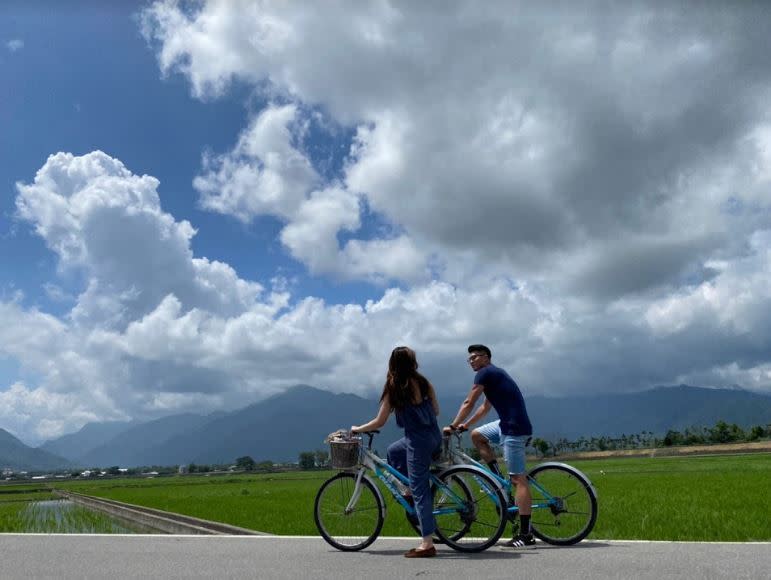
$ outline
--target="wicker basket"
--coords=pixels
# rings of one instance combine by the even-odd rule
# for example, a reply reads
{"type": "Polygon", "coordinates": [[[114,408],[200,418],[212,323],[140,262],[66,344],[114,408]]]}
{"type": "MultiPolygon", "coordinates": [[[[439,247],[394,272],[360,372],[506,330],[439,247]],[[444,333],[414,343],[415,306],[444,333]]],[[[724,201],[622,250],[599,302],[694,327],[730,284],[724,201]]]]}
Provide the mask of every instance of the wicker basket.
{"type": "Polygon", "coordinates": [[[360,441],[355,439],[353,440],[344,440],[330,441],[330,457],[332,469],[349,469],[354,467],[358,464],[359,456],[360,441]]]}

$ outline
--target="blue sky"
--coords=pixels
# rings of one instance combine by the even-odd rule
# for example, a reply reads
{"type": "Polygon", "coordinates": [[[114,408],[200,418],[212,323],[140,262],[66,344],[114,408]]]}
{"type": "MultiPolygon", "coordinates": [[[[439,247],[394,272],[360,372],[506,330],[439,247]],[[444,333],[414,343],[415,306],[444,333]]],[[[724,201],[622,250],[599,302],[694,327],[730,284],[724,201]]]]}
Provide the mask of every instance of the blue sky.
{"type": "Polygon", "coordinates": [[[416,349],[423,369],[441,390],[457,393],[472,379],[463,362],[466,344],[485,341],[526,392],[551,395],[629,391],[677,383],[771,391],[771,253],[771,68],[764,58],[766,7],[662,10],[657,3],[632,3],[608,19],[599,7],[578,11],[457,2],[437,13],[429,5],[343,3],[327,10],[301,3],[231,3],[5,3],[0,9],[0,392],[0,426],[32,443],[69,432],[88,422],[240,407],[300,382],[375,397],[391,348],[403,343],[416,349]]]}
{"type": "MultiPolygon", "coordinates": [[[[192,181],[204,150],[223,151],[243,126],[250,112],[265,107],[265,100],[245,87],[235,87],[230,97],[203,102],[190,97],[188,84],[176,74],[162,79],[151,51],[137,24],[137,6],[131,3],[81,3],[64,10],[51,3],[28,3],[6,9],[9,17],[0,24],[5,45],[1,61],[5,77],[14,81],[4,84],[3,107],[2,175],[3,183],[1,256],[9,266],[1,271],[4,292],[23,289],[26,303],[62,312],[63,305],[49,299],[42,287],[56,277],[56,261],[37,235],[13,222],[15,182],[30,179],[47,156],[59,150],[82,154],[99,149],[123,161],[134,173],[155,175],[161,182],[163,208],[179,219],[188,219],[200,230],[193,241],[193,251],[229,263],[246,277],[269,278],[281,267],[287,270],[286,276],[302,275],[301,268],[286,262],[275,240],[280,224],[266,218],[245,226],[234,221],[220,219],[197,207],[192,181]],[[23,49],[9,51],[6,44],[15,39],[24,43],[23,49]]],[[[342,127],[337,135],[324,134],[309,140],[308,151],[322,170],[338,170],[352,135],[342,127]]],[[[325,283],[307,280],[314,294],[336,301],[374,293],[365,284],[325,283]]],[[[69,290],[76,291],[80,281],[59,278],[60,284],[73,283],[69,290]]]]}

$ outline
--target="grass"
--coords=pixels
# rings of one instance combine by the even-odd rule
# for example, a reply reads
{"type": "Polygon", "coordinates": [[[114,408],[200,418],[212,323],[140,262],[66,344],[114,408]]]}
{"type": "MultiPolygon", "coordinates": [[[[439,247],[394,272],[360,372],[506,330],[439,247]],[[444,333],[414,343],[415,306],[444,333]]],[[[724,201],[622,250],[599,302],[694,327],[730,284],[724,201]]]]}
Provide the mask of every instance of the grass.
{"type": "MultiPolygon", "coordinates": [[[[265,532],[287,535],[314,535],[318,533],[313,520],[313,504],[316,493],[323,482],[335,473],[331,471],[314,471],[270,474],[266,475],[243,475],[219,477],[177,477],[136,480],[120,480],[70,483],[65,487],[73,491],[184,514],[265,532]]],[[[410,535],[414,533],[405,520],[402,508],[390,500],[386,500],[389,504],[388,515],[383,531],[383,535],[410,535]]]]}
{"type": "Polygon", "coordinates": [[[680,541],[771,541],[770,502],[768,492],[771,475],[771,454],[750,454],[730,456],[674,457],[573,461],[573,465],[589,476],[598,492],[600,511],[597,524],[591,537],[614,539],[665,540],[680,541]]]}
{"type": "Polygon", "coordinates": [[[27,531],[24,526],[23,520],[20,514],[27,505],[27,502],[15,502],[5,501],[0,504],[0,532],[5,533],[19,533],[27,531]]]}
{"type": "MultiPolygon", "coordinates": [[[[771,454],[752,455],[584,460],[570,461],[593,481],[599,497],[599,518],[591,538],[616,539],[717,541],[771,541],[771,526],[769,519],[768,483],[771,479],[771,454]]],[[[290,535],[317,535],[312,513],[315,495],[321,483],[334,472],[294,472],[288,473],[210,477],[179,476],[149,479],[120,479],[55,483],[57,487],[88,494],[195,516],[271,533],[290,535]]],[[[385,493],[388,512],[382,535],[414,535],[398,505],[385,493]]],[[[0,487],[0,530],[7,506],[0,487]]]]}

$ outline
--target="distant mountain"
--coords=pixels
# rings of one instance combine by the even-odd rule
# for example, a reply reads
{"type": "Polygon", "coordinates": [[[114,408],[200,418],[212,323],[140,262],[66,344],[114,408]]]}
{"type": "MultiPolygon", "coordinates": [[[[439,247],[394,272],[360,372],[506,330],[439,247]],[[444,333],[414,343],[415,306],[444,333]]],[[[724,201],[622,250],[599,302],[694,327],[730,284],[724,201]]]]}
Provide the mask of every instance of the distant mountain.
{"type": "MultiPolygon", "coordinates": [[[[209,415],[177,415],[132,426],[92,449],[75,463],[84,466],[121,466],[226,463],[246,454],[257,460],[296,461],[300,452],[326,448],[322,440],[331,431],[367,421],[376,415],[379,402],[349,394],[335,394],[304,385],[299,385],[273,397],[232,412],[209,415]]],[[[771,424],[771,397],[737,389],[710,389],[682,385],[673,387],[661,387],[637,393],[558,398],[524,395],[536,436],[548,439],[630,434],[648,430],[662,436],[669,428],[681,430],[690,426],[712,426],[720,419],[743,426],[771,424]]],[[[454,416],[462,400],[460,396],[451,397],[440,394],[440,425],[448,423],[454,416]]],[[[391,418],[375,442],[376,448],[383,454],[389,443],[402,435],[391,418]]],[[[47,443],[49,449],[59,444],[62,439],[47,443]]],[[[492,411],[488,419],[496,418],[492,411]]]]}
{"type": "Polygon", "coordinates": [[[583,436],[613,436],[638,433],[644,430],[662,435],[669,429],[681,430],[691,426],[712,426],[720,419],[743,427],[771,424],[771,397],[739,389],[712,389],[680,385],[669,387],[659,387],[638,393],[596,395],[585,397],[553,398],[525,396],[529,414],[537,435],[547,439],[561,437],[573,439],[583,436]]]}
{"type": "MultiPolygon", "coordinates": [[[[229,462],[240,456],[248,455],[256,460],[297,461],[299,452],[326,448],[323,439],[332,431],[368,421],[377,414],[378,402],[349,394],[334,394],[304,385],[298,385],[280,394],[207,423],[193,432],[181,434],[155,449],[151,455],[161,464],[176,463],[216,463],[229,462]]],[[[400,436],[394,422],[390,421],[376,440],[376,447],[384,453],[388,443],[400,436]]]]}
{"type": "Polygon", "coordinates": [[[161,464],[147,459],[154,457],[156,448],[163,446],[166,441],[178,435],[193,432],[211,419],[207,416],[192,414],[178,414],[143,423],[137,423],[78,457],[77,463],[85,467],[96,466],[103,467],[117,465],[126,467],[131,466],[161,464]]]}
{"type": "Polygon", "coordinates": [[[77,432],[60,437],[54,440],[47,441],[38,448],[76,462],[96,448],[136,425],[138,422],[122,422],[114,421],[110,422],[89,423],[85,425],[77,432]]]}
{"type": "Polygon", "coordinates": [[[64,458],[40,449],[29,447],[0,427],[0,468],[10,468],[14,470],[41,471],[67,468],[72,465],[64,458]]]}

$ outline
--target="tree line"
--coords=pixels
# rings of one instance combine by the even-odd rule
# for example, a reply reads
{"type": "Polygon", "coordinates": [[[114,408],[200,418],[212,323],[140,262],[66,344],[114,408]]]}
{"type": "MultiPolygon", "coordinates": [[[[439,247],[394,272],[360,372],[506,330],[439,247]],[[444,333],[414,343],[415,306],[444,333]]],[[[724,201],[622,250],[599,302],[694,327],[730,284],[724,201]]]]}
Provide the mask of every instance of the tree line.
{"type": "Polygon", "coordinates": [[[752,442],[771,437],[771,424],[764,426],[756,425],[745,430],[736,424],[718,420],[713,427],[703,427],[693,426],[681,431],[670,429],[660,438],[650,431],[644,431],[634,434],[623,434],[619,437],[581,437],[576,440],[562,438],[552,441],[534,437],[532,445],[541,456],[565,454],[586,451],[629,450],[662,447],[719,444],[739,442],[752,442]]]}
{"type": "MultiPolygon", "coordinates": [[[[628,450],[689,445],[702,445],[739,442],[750,442],[771,438],[771,424],[764,426],[755,425],[745,430],[736,424],[718,420],[713,427],[689,427],[682,431],[670,429],[661,437],[650,431],[644,430],[639,433],[618,436],[580,437],[574,441],[564,438],[549,440],[535,437],[530,444],[540,456],[553,456],[588,451],[628,450]]],[[[298,463],[300,469],[305,470],[329,468],[329,452],[325,450],[300,451],[298,463]]],[[[473,447],[465,449],[466,453],[479,461],[479,452],[473,447]]]]}

